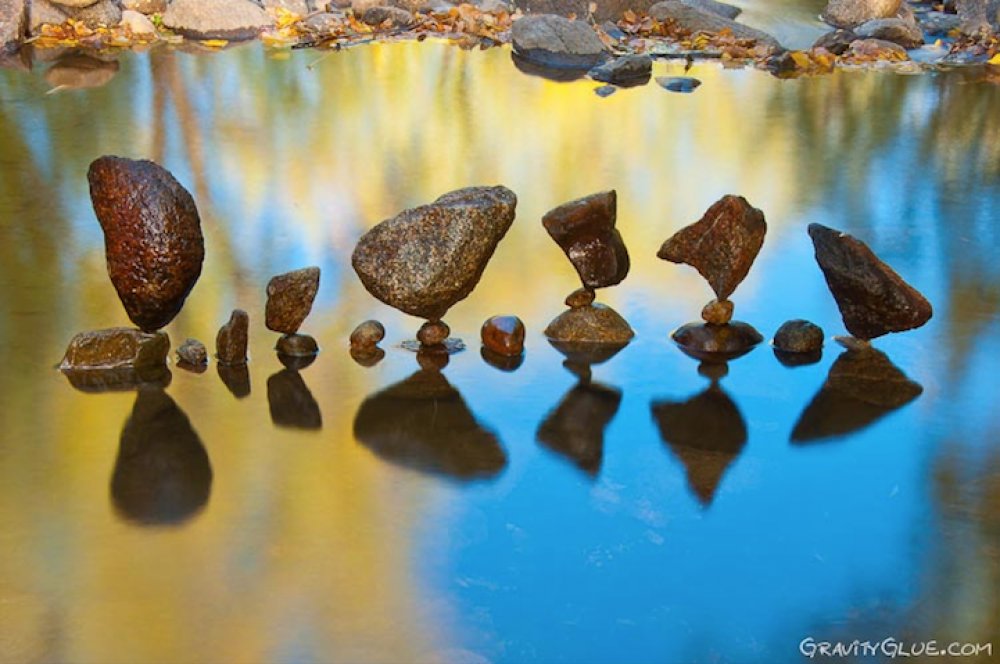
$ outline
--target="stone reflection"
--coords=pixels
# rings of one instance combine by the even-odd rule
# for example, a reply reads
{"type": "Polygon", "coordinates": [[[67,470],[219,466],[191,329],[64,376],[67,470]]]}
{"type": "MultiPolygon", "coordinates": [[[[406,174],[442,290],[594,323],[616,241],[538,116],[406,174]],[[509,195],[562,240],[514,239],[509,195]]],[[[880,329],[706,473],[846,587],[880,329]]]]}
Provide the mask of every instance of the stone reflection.
{"type": "Polygon", "coordinates": [[[195,515],[207,504],[211,491],[213,473],[208,455],[199,437],[185,414],[169,395],[161,389],[143,388],[138,391],[132,411],[122,431],[119,450],[110,484],[111,499],[118,513],[129,521],[144,525],[165,525],[182,523],[195,515]]]}
{"type": "Polygon", "coordinates": [[[219,378],[234,397],[238,399],[243,399],[251,394],[251,384],[248,366],[244,364],[233,366],[217,363],[216,365],[219,378]]]}
{"type": "Polygon", "coordinates": [[[298,370],[309,365],[301,361],[310,358],[291,358],[279,355],[286,367],[269,377],[267,383],[267,395],[272,422],[279,427],[309,430],[322,430],[322,415],[317,403],[298,370]]]}
{"type": "Polygon", "coordinates": [[[605,362],[617,354],[624,346],[614,346],[591,344],[550,343],[566,356],[563,366],[578,378],[578,383],[566,393],[561,401],[547,416],[540,426],[536,435],[538,442],[569,460],[581,470],[594,478],[598,475],[603,461],[604,433],[620,407],[622,396],[620,389],[592,381],[591,366],[605,362]]]}
{"type": "Polygon", "coordinates": [[[73,388],[82,392],[89,393],[97,393],[130,391],[142,388],[165,388],[169,386],[172,380],[172,374],[166,366],[140,368],[130,367],[124,367],[105,369],[67,369],[62,371],[73,388]]]}
{"type": "Polygon", "coordinates": [[[441,475],[464,481],[496,477],[507,465],[506,454],[495,434],[487,429],[475,418],[461,394],[440,371],[447,362],[447,352],[442,352],[436,355],[420,358],[421,369],[405,379],[366,398],[359,408],[354,421],[354,435],[357,441],[388,462],[428,474],[441,475]]]}
{"type": "Polygon", "coordinates": [[[746,423],[738,407],[720,385],[720,381],[728,372],[728,365],[724,362],[703,361],[699,367],[699,374],[710,379],[711,383],[706,390],[684,401],[656,401],[651,404],[652,416],[658,427],[662,438],[671,451],[684,465],[689,487],[705,508],[711,504],[727,470],[741,453],[747,441],[746,423]]]}
{"type": "Polygon", "coordinates": [[[45,81],[55,90],[65,90],[94,88],[104,86],[113,79],[119,70],[119,62],[112,60],[103,60],[91,55],[75,52],[70,52],[60,57],[44,74],[45,81]]]}
{"type": "Polygon", "coordinates": [[[832,365],[825,383],[801,415],[791,434],[791,442],[804,444],[847,435],[861,430],[919,397],[923,390],[922,386],[911,380],[880,351],[870,347],[859,346],[843,352],[832,365]]]}

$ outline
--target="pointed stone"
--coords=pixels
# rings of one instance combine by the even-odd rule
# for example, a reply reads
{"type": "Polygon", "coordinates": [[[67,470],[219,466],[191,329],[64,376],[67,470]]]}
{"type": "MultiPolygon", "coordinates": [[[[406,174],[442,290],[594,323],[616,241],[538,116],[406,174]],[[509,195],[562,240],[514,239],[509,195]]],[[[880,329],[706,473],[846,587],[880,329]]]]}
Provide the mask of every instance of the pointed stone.
{"type": "Polygon", "coordinates": [[[221,327],[217,335],[216,344],[217,358],[220,364],[228,366],[239,366],[247,364],[248,331],[249,323],[248,315],[244,310],[236,309],[232,313],[229,321],[221,327]]]}
{"type": "Polygon", "coordinates": [[[544,215],[542,223],[549,234],[563,250],[577,271],[585,288],[593,289],[611,286],[619,283],[627,276],[630,265],[628,253],[619,231],[615,228],[616,220],[616,192],[613,190],[590,195],[558,206],[544,215]]]}
{"type": "Polygon", "coordinates": [[[310,312],[319,287],[320,277],[320,267],[309,267],[274,276],[267,285],[267,299],[265,315],[265,323],[269,330],[291,335],[295,334],[310,312]]]}

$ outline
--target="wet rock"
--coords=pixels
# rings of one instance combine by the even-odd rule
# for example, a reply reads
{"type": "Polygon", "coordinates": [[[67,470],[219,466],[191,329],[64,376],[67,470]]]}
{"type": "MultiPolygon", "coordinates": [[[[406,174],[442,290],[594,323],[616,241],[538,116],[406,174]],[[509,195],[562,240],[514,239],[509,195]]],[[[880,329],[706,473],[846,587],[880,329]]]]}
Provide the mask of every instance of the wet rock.
{"type": "Polygon", "coordinates": [[[960,28],[962,21],[957,15],[934,11],[918,14],[917,18],[923,31],[928,35],[934,37],[941,37],[946,36],[953,31],[960,28]]]}
{"type": "Polygon", "coordinates": [[[121,6],[123,10],[139,12],[145,15],[157,14],[161,14],[166,11],[168,0],[121,0],[121,6]]]}
{"type": "Polygon", "coordinates": [[[748,352],[763,340],[762,335],[750,325],[736,320],[725,325],[716,325],[692,323],[683,326],[672,334],[672,338],[687,354],[700,359],[733,359],[748,352]]]}
{"type": "Polygon", "coordinates": [[[121,24],[129,33],[138,38],[145,39],[157,38],[157,32],[154,24],[147,16],[139,12],[127,10],[122,12],[121,24]]]}
{"type": "Polygon", "coordinates": [[[352,349],[372,349],[385,338],[385,328],[379,321],[373,320],[367,320],[357,326],[350,336],[350,345],[352,349]]]}
{"type": "Polygon", "coordinates": [[[588,70],[602,63],[607,57],[605,47],[596,34],[585,21],[571,21],[563,17],[551,15],[537,15],[522,18],[514,21],[511,32],[514,51],[520,57],[541,66],[557,69],[588,70]]]}
{"type": "Polygon", "coordinates": [[[306,357],[315,356],[319,351],[319,347],[315,339],[309,335],[299,334],[283,335],[278,341],[276,345],[276,350],[279,354],[294,357],[306,357]]]}
{"type": "Polygon", "coordinates": [[[10,0],[0,4],[0,55],[7,55],[19,50],[27,30],[27,11],[24,0],[10,0]]]}
{"type": "Polygon", "coordinates": [[[362,404],[355,417],[353,430],[355,439],[382,459],[419,472],[445,476],[464,481],[493,478],[507,466],[507,457],[496,436],[479,423],[460,394],[438,370],[422,369],[405,380],[368,397],[362,404]]]}
{"type": "Polygon", "coordinates": [[[699,221],[680,230],[664,243],[657,254],[659,258],[673,262],[691,265],[707,280],[719,300],[726,300],[746,276],[762,246],[767,228],[763,213],[749,204],[743,197],[727,195],[711,206],[699,221]]]}
{"type": "Polygon", "coordinates": [[[409,27],[414,21],[414,16],[408,11],[396,7],[378,6],[368,8],[363,14],[362,17],[363,22],[374,27],[379,27],[387,23],[389,27],[409,27]]]}
{"type": "Polygon", "coordinates": [[[543,334],[552,341],[603,344],[626,344],[634,337],[634,332],[625,320],[614,310],[602,304],[594,304],[586,307],[572,308],[562,313],[548,325],[543,334]]]}
{"type": "Polygon", "coordinates": [[[275,25],[269,15],[261,8],[248,0],[214,0],[210,3],[203,0],[172,0],[162,16],[163,25],[173,31],[189,39],[204,40],[219,39],[233,41],[254,39],[264,30],[275,25]]]}
{"type": "Polygon", "coordinates": [[[701,84],[700,80],[692,77],[656,77],[656,83],[666,90],[673,92],[684,93],[693,93],[701,84]]]}
{"type": "Polygon", "coordinates": [[[588,307],[595,301],[595,295],[594,291],[588,288],[581,288],[572,292],[565,300],[565,304],[572,308],[588,307]]]}
{"type": "Polygon", "coordinates": [[[825,337],[822,328],[806,320],[796,319],[785,322],[776,332],[773,342],[774,348],[785,353],[808,354],[815,353],[822,350],[825,337]]]}
{"type": "Polygon", "coordinates": [[[863,58],[869,60],[873,59],[894,61],[899,60],[907,60],[908,56],[905,49],[901,46],[892,42],[876,39],[859,39],[852,43],[845,55],[851,55],[863,58]]]}
{"type": "Polygon", "coordinates": [[[595,194],[560,205],[544,215],[542,223],[549,234],[563,250],[576,269],[585,288],[594,289],[618,284],[627,276],[630,265],[628,253],[620,234],[616,228],[616,192],[612,190],[595,194]]]}
{"type": "Polygon", "coordinates": [[[857,26],[854,31],[860,39],[879,39],[898,44],[905,48],[916,48],[924,44],[923,32],[915,23],[907,22],[897,18],[890,18],[886,19],[874,19],[857,26]]]}
{"type": "Polygon", "coordinates": [[[603,461],[605,431],[619,410],[622,398],[621,390],[595,383],[581,383],[572,388],[553,411],[548,414],[540,426],[536,435],[538,442],[572,461],[576,467],[593,477],[597,476],[603,461]]]}
{"type": "Polygon", "coordinates": [[[599,97],[604,98],[611,96],[617,92],[618,88],[612,85],[603,85],[603,86],[596,87],[594,91],[599,97]]]}
{"type": "Polygon", "coordinates": [[[307,430],[320,430],[322,426],[322,417],[318,404],[299,373],[297,371],[286,368],[269,377],[267,383],[267,395],[271,419],[274,425],[280,427],[307,430]]]}
{"type": "Polygon", "coordinates": [[[102,27],[113,27],[119,24],[122,18],[122,11],[116,0],[101,0],[82,9],[71,9],[65,12],[69,17],[92,29],[102,27]]]}
{"type": "Polygon", "coordinates": [[[417,333],[417,340],[424,346],[438,346],[443,344],[450,334],[450,329],[447,325],[440,321],[429,321],[421,326],[417,333]]]}
{"type": "Polygon", "coordinates": [[[247,361],[249,318],[245,311],[236,308],[232,313],[228,322],[220,328],[216,340],[216,357],[220,364],[230,366],[238,366],[245,365],[247,361]]]}
{"type": "Polygon", "coordinates": [[[771,50],[781,50],[781,45],[774,37],[762,31],[749,27],[713,12],[692,6],[678,0],[666,0],[653,5],[649,10],[649,15],[660,22],[671,20],[677,28],[693,33],[702,32],[717,34],[728,30],[737,39],[754,40],[759,46],[763,46],[771,50]]]}
{"type": "Polygon", "coordinates": [[[176,352],[179,361],[194,366],[201,366],[207,364],[208,358],[207,350],[204,344],[194,339],[189,338],[183,342],[176,352]]]}
{"type": "Polygon", "coordinates": [[[514,0],[514,5],[525,14],[553,15],[570,18],[586,19],[589,14],[589,0],[514,0]]]}
{"type": "Polygon", "coordinates": [[[54,88],[63,89],[82,89],[97,88],[107,84],[119,72],[119,63],[115,61],[107,61],[76,53],[70,53],[56,61],[45,73],[44,77],[46,82],[54,88]]]}
{"type": "Polygon", "coordinates": [[[859,350],[846,350],[832,365],[826,381],[800,417],[791,434],[792,443],[806,443],[847,435],[865,428],[914,400],[922,394],[922,387],[910,379],[881,352],[872,348],[866,348],[859,350]]]}
{"type": "Polygon", "coordinates": [[[352,265],[367,290],[381,301],[406,313],[438,321],[450,307],[470,294],[478,282],[497,246],[514,220],[516,195],[504,187],[473,187],[446,194],[431,204],[405,211],[393,219],[383,221],[362,236],[352,255],[352,265]]]}
{"type": "Polygon", "coordinates": [[[925,298],[875,255],[867,245],[852,236],[818,224],[811,224],[808,231],[814,245],[816,258],[839,308],[847,330],[857,338],[868,340],[890,333],[917,328],[925,324],[932,316],[932,307],[925,298]]]}
{"type": "Polygon", "coordinates": [[[108,273],[130,319],[142,329],[149,331],[163,327],[175,317],[200,275],[204,254],[204,246],[198,213],[191,195],[165,169],[150,161],[135,161],[118,157],[104,156],[90,164],[88,177],[93,208],[104,232],[108,273]]]}
{"type": "Polygon", "coordinates": [[[736,6],[715,0],[680,0],[685,4],[705,12],[713,13],[728,19],[733,20],[737,18],[742,12],[741,8],[736,6]]]}
{"type": "Polygon", "coordinates": [[[625,87],[646,84],[650,79],[652,67],[652,58],[646,54],[630,54],[609,61],[591,70],[588,74],[592,79],[625,87]]]}
{"type": "Polygon", "coordinates": [[[344,19],[343,15],[327,12],[314,14],[306,18],[298,24],[299,29],[309,34],[316,35],[328,35],[333,33],[338,30],[343,23],[344,19]]]}
{"type": "Polygon", "coordinates": [[[226,365],[221,363],[217,363],[217,372],[221,380],[234,397],[238,399],[243,399],[251,394],[251,385],[249,371],[245,363],[237,365],[226,365]]]}
{"type": "Polygon", "coordinates": [[[703,320],[707,323],[715,325],[725,325],[731,321],[734,311],[734,304],[728,300],[711,300],[702,310],[701,315],[703,320]]]}
{"type": "Polygon", "coordinates": [[[132,368],[141,369],[164,367],[170,347],[169,337],[163,332],[147,333],[129,328],[111,328],[107,329],[78,333],[71,341],[59,366],[61,370],[132,368]]]}
{"type": "Polygon", "coordinates": [[[268,329],[286,334],[295,334],[310,312],[319,287],[320,271],[319,267],[308,267],[272,277],[267,286],[267,299],[265,315],[265,322],[268,329]]]}
{"type": "Polygon", "coordinates": [[[524,354],[510,355],[502,355],[491,350],[483,345],[480,352],[481,358],[489,365],[501,371],[508,372],[512,372],[518,369],[523,364],[524,358],[524,354]]]}
{"type": "Polygon", "coordinates": [[[119,514],[131,521],[145,525],[178,524],[191,518],[207,504],[211,491],[213,474],[208,454],[186,415],[166,393],[157,389],[142,389],[138,393],[131,413],[121,433],[119,450],[110,484],[111,499],[119,514]]]}
{"type": "Polygon", "coordinates": [[[838,29],[820,36],[813,45],[812,49],[822,48],[837,56],[841,55],[847,51],[852,43],[858,39],[857,35],[853,31],[844,29],[838,29]]]}
{"type": "Polygon", "coordinates": [[[825,22],[836,27],[851,29],[873,19],[890,18],[896,16],[902,4],[901,0],[830,0],[821,16],[825,22]]]}
{"type": "MultiPolygon", "coordinates": [[[[584,78],[587,72],[587,68],[561,68],[545,66],[520,56],[517,52],[512,50],[511,55],[512,62],[517,70],[527,75],[557,82],[570,82],[584,78]]],[[[601,86],[616,89],[614,86],[601,86]]]]}
{"type": "Polygon", "coordinates": [[[493,316],[484,323],[481,330],[481,338],[484,347],[499,355],[506,356],[514,356],[522,354],[524,349],[525,327],[522,321],[517,316],[493,316]]]}
{"type": "Polygon", "coordinates": [[[358,364],[364,367],[372,367],[379,363],[385,356],[385,351],[377,346],[367,348],[358,348],[352,347],[349,352],[353,360],[358,364]]]}
{"type": "Polygon", "coordinates": [[[69,17],[59,7],[50,3],[45,0],[32,0],[28,4],[28,32],[32,35],[38,35],[44,25],[63,25],[69,17]]]}

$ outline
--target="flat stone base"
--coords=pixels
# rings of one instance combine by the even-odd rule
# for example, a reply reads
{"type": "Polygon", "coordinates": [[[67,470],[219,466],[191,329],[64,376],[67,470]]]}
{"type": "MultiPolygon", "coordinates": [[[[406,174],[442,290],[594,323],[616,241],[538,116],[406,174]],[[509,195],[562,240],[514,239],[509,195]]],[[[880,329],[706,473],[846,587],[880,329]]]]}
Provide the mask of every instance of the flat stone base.
{"type": "Polygon", "coordinates": [[[734,359],[747,353],[763,341],[763,336],[754,328],[747,323],[733,321],[724,325],[715,325],[704,323],[689,323],[676,330],[671,336],[684,352],[697,359],[720,360],[734,359]]]}
{"type": "Polygon", "coordinates": [[[551,342],[597,344],[604,344],[622,346],[628,343],[636,335],[628,323],[614,309],[602,304],[592,304],[588,306],[568,309],[554,319],[543,332],[551,342]]]}

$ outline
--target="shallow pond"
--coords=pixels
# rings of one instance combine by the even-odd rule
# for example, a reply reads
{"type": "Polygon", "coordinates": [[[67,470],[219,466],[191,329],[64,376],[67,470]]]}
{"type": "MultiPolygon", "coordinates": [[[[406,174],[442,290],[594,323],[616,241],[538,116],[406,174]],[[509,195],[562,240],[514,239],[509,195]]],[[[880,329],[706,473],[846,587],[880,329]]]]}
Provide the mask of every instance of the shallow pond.
{"type": "MultiPolygon", "coordinates": [[[[563,662],[792,661],[802,640],[999,641],[1000,627],[1000,418],[995,399],[1000,340],[1000,113],[1000,89],[967,72],[918,76],[854,72],[784,83],[758,71],[695,66],[703,85],[692,95],[672,94],[653,84],[599,99],[591,82],[556,83],[517,72],[506,49],[466,52],[441,44],[399,43],[274,59],[256,45],[198,57],[164,49],[121,59],[119,72],[103,87],[50,94],[42,73],[0,72],[0,654],[4,661],[563,662]],[[735,361],[716,388],[669,340],[669,331],[696,317],[711,292],[694,270],[655,259],[658,244],[725,193],[740,193],[766,212],[770,233],[753,271],[736,293],[737,315],[770,336],[786,318],[810,318],[832,335],[844,332],[804,228],[813,221],[849,231],[863,239],[936,305],[930,325],[876,343],[923,394],[900,409],[817,396],[841,349],[830,341],[819,364],[787,369],[766,345],[735,361]],[[167,166],[196,196],[207,235],[203,277],[168,330],[175,344],[190,336],[210,343],[233,307],[248,309],[252,323],[249,395],[226,388],[213,365],[201,376],[175,368],[167,393],[84,394],[53,369],[73,332],[128,323],[105,272],[102,236],[90,206],[85,175],[90,160],[104,153],[151,158],[167,166]],[[458,393],[431,406],[375,395],[418,371],[414,355],[398,347],[420,324],[368,297],[350,268],[349,253],[362,231],[383,219],[463,185],[504,183],[519,195],[518,218],[473,295],[446,317],[470,349],[453,357],[442,376],[458,393]],[[540,227],[540,215],[558,203],[605,188],[618,189],[620,228],[632,252],[633,271],[623,285],[598,293],[630,321],[639,336],[617,356],[592,368],[594,385],[582,387],[540,333],[578,281],[568,261],[540,227]],[[263,320],[264,286],[270,275],[311,263],[323,267],[319,299],[304,327],[324,348],[316,362],[298,374],[282,370],[263,320]],[[526,359],[515,372],[500,372],[480,359],[478,329],[486,316],[510,312],[529,326],[526,359]],[[354,325],[373,316],[389,328],[386,360],[368,369],[351,361],[345,342],[354,325]],[[395,427],[420,439],[410,447],[374,446],[370,432],[395,427]],[[456,430],[486,443],[475,451],[453,442],[456,430]],[[159,502],[141,488],[165,482],[159,502]]],[[[654,75],[680,73],[678,65],[658,63],[654,75]]]]}

